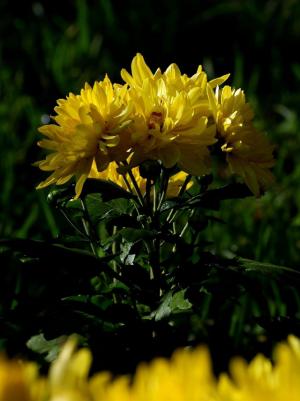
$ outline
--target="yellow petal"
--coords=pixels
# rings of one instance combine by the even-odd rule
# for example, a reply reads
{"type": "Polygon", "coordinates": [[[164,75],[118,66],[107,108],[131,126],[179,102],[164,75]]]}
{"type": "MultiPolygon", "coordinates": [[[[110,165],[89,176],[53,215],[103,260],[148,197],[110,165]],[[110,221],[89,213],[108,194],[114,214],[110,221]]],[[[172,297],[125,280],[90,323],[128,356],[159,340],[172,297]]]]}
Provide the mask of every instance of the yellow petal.
{"type": "Polygon", "coordinates": [[[167,168],[173,167],[176,164],[180,157],[180,152],[179,147],[175,144],[173,144],[166,147],[158,149],[158,158],[162,161],[163,165],[167,168]]]}
{"type": "Polygon", "coordinates": [[[209,105],[215,120],[217,119],[217,112],[218,110],[216,98],[212,88],[208,83],[207,88],[207,94],[209,102],[209,105]]]}
{"type": "Polygon", "coordinates": [[[216,86],[220,86],[221,85],[229,78],[230,74],[226,74],[222,76],[209,81],[210,82],[208,82],[212,89],[213,87],[213,90],[216,86]]]}

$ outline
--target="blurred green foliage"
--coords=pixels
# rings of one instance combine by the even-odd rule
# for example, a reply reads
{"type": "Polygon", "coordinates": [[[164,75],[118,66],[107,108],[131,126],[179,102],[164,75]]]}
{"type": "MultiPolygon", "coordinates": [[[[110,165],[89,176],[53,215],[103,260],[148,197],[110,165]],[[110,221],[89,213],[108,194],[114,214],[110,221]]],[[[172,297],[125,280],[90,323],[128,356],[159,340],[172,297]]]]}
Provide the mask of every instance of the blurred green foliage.
{"type": "Polygon", "coordinates": [[[120,80],[119,72],[122,67],[129,68],[130,62],[137,51],[142,53],[151,67],[166,67],[174,61],[188,74],[193,73],[198,64],[203,64],[209,75],[215,76],[231,72],[230,83],[245,90],[256,111],[258,126],[266,131],[276,145],[277,163],[275,170],[278,184],[261,199],[234,200],[225,202],[220,214],[226,225],[211,223],[208,232],[209,240],[214,240],[217,254],[233,254],[297,268],[300,251],[300,166],[298,162],[300,149],[298,116],[300,69],[298,45],[300,37],[300,3],[295,0],[244,1],[240,0],[200,1],[161,0],[159,4],[150,0],[138,1],[105,0],[47,1],[19,2],[2,0],[0,7],[0,98],[0,171],[1,177],[0,218],[0,237],[53,238],[59,236],[60,218],[49,206],[45,199],[46,192],[33,190],[35,186],[44,175],[30,164],[43,156],[35,144],[38,138],[37,127],[48,119],[53,110],[57,98],[64,97],[71,91],[78,91],[86,81],[92,82],[103,77],[106,72],[116,81],[120,80]]]}

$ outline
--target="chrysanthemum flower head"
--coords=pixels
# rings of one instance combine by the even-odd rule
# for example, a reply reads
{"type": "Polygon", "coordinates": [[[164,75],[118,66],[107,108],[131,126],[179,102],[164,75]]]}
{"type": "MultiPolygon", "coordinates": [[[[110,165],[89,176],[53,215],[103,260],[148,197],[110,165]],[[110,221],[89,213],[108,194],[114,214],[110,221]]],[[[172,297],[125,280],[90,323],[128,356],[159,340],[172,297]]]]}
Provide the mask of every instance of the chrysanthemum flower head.
{"type": "MultiPolygon", "coordinates": [[[[182,74],[177,64],[171,64],[163,73],[159,68],[153,74],[140,53],[132,59],[131,74],[123,69],[120,74],[127,84],[123,85],[112,84],[107,75],[103,81],[94,83],[93,87],[86,84],[79,95],[70,94],[66,99],[59,99],[53,124],[42,126],[39,131],[48,138],[39,141],[41,147],[53,151],[45,159],[36,163],[42,170],[53,172],[46,180],[39,184],[38,189],[53,184],[63,184],[76,177],[75,198],[79,197],[86,179],[90,177],[103,179],[102,175],[113,174],[115,181],[121,179],[114,174],[116,163],[110,168],[110,163],[125,161],[130,157],[130,167],[134,168],[147,160],[160,160],[165,168],[170,168],[176,165],[185,174],[200,176],[210,172],[211,156],[209,146],[218,142],[232,172],[241,176],[250,189],[257,196],[274,181],[273,176],[269,169],[274,165],[273,150],[266,137],[255,128],[252,122],[253,114],[242,90],[235,90],[228,86],[219,90],[219,85],[224,84],[229,74],[209,81],[206,74],[200,65],[193,76],[182,74]]],[[[142,188],[144,182],[141,177],[137,177],[142,188]]]]}
{"type": "Polygon", "coordinates": [[[300,401],[300,379],[299,381],[300,373],[300,340],[294,336],[290,335],[287,342],[279,344],[276,348],[274,358],[276,364],[274,370],[274,374],[279,384],[277,391],[279,395],[279,399],[282,400],[286,399],[296,401],[300,401]]]}
{"type": "Polygon", "coordinates": [[[274,364],[268,359],[262,355],[257,355],[249,364],[241,358],[236,358],[231,361],[230,372],[230,376],[223,374],[219,381],[218,388],[219,400],[241,401],[284,401],[288,400],[295,401],[300,401],[300,384],[299,380],[300,370],[300,340],[293,336],[289,336],[288,341],[284,343],[277,345],[274,355],[274,364]]]}
{"type": "MultiPolygon", "coordinates": [[[[154,74],[146,63],[142,54],[138,53],[133,59],[131,65],[131,76],[126,69],[121,69],[121,76],[125,82],[126,82],[133,88],[138,89],[142,88],[145,80],[156,81],[163,77],[169,85],[173,85],[174,89],[181,90],[194,87],[196,86],[198,92],[200,90],[202,96],[206,98],[206,93],[207,75],[203,70],[201,65],[199,65],[195,74],[190,77],[186,74],[182,74],[177,64],[173,63],[162,73],[159,67],[154,74]]],[[[225,75],[209,81],[211,87],[214,88],[218,85],[220,85],[226,81],[230,74],[225,75]]]]}
{"type": "Polygon", "coordinates": [[[8,360],[2,356],[0,358],[0,401],[41,401],[45,386],[44,380],[38,378],[38,367],[34,363],[24,362],[13,360],[8,360]]]}
{"type": "Polygon", "coordinates": [[[54,118],[55,124],[41,126],[39,131],[48,138],[38,142],[41,147],[53,151],[45,159],[36,163],[42,170],[54,172],[37,187],[42,188],[51,184],[64,184],[74,176],[76,177],[76,198],[80,195],[85,180],[89,177],[93,163],[97,166],[98,171],[104,171],[112,160],[121,160],[126,159],[128,150],[130,146],[130,136],[126,128],[131,124],[130,105],[126,100],[127,92],[127,86],[113,85],[107,76],[103,81],[94,83],[93,87],[86,84],[79,95],[70,94],[67,98],[58,100],[58,105],[55,109],[57,114],[54,118]]]}
{"type": "Polygon", "coordinates": [[[111,401],[165,401],[169,400],[180,401],[190,400],[191,401],[216,401],[215,394],[215,380],[212,371],[210,357],[207,348],[201,347],[195,350],[179,350],[175,352],[170,361],[162,358],[157,358],[149,364],[140,364],[134,377],[131,384],[127,377],[121,377],[113,381],[109,381],[108,375],[99,374],[92,379],[92,388],[96,401],[104,399],[111,401]]]}
{"type": "Polygon", "coordinates": [[[84,401],[89,399],[87,379],[92,359],[91,352],[87,349],[81,349],[77,351],[76,348],[77,342],[75,337],[71,337],[64,346],[58,357],[53,363],[50,368],[49,375],[49,385],[51,397],[51,400],[76,401],[84,401]]]}
{"type": "MultiPolygon", "coordinates": [[[[122,77],[130,86],[130,96],[134,105],[135,112],[132,137],[133,149],[132,165],[137,165],[146,159],[161,160],[164,166],[168,168],[177,164],[183,171],[195,175],[201,175],[207,173],[210,167],[210,160],[208,146],[215,142],[215,123],[210,124],[208,118],[210,112],[206,88],[207,82],[206,75],[200,67],[195,75],[190,78],[182,74],[177,66],[173,64],[163,73],[159,70],[153,74],[139,53],[132,61],[132,76],[125,69],[121,72],[122,77]]],[[[225,76],[215,83],[219,83],[228,78],[225,76]]]]}
{"type": "Polygon", "coordinates": [[[182,349],[176,350],[170,359],[156,358],[151,363],[141,363],[133,377],[125,376],[114,378],[107,372],[96,373],[90,379],[88,375],[91,361],[91,354],[87,349],[76,350],[76,342],[73,337],[66,343],[56,361],[52,363],[49,371],[48,378],[42,378],[38,375],[37,364],[0,359],[0,401],[152,401],[271,401],[300,401],[300,340],[293,336],[289,336],[288,341],[278,345],[275,349],[273,362],[264,356],[259,354],[249,363],[241,358],[234,358],[230,364],[229,374],[223,373],[217,380],[213,373],[210,355],[207,348],[202,346],[195,349],[182,349]]]}
{"type": "Polygon", "coordinates": [[[275,180],[269,169],[274,165],[273,151],[274,147],[269,142],[266,136],[255,128],[252,122],[253,116],[253,112],[251,106],[246,101],[244,93],[241,89],[235,90],[228,86],[221,89],[217,87],[215,93],[209,84],[207,90],[211,109],[217,125],[217,136],[223,152],[225,152],[227,161],[232,172],[242,177],[249,188],[257,197],[260,193],[260,190],[268,187],[275,180]]]}
{"type": "Polygon", "coordinates": [[[236,358],[231,361],[230,366],[230,377],[226,374],[222,374],[218,384],[218,388],[221,400],[226,400],[227,398],[233,401],[243,400],[244,401],[276,401],[278,398],[273,398],[276,392],[274,386],[273,369],[271,361],[266,358],[262,355],[258,355],[248,364],[241,358],[236,358]]]}
{"type": "Polygon", "coordinates": [[[131,65],[132,76],[124,69],[121,70],[121,75],[124,81],[128,83],[132,88],[142,88],[144,83],[145,79],[150,79],[148,80],[154,81],[162,77],[162,73],[159,67],[156,71],[154,75],[151,70],[146,63],[142,55],[139,52],[133,59],[131,65]]]}

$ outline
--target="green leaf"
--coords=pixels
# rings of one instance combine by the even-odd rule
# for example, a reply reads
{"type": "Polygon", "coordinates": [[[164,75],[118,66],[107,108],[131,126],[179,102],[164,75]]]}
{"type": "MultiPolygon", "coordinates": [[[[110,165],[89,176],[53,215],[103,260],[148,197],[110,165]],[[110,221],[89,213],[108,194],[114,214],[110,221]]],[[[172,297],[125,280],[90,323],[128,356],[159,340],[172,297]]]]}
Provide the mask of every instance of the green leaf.
{"type": "Polygon", "coordinates": [[[101,194],[102,201],[109,201],[118,198],[131,199],[135,197],[133,194],[125,190],[119,186],[109,181],[105,181],[94,179],[88,179],[85,184],[82,192],[81,197],[85,197],[89,194],[94,194],[96,193],[101,194]]]}
{"type": "Polygon", "coordinates": [[[167,317],[173,313],[178,313],[191,309],[192,305],[185,297],[185,295],[186,289],[184,289],[172,294],[172,292],[167,293],[162,302],[154,314],[155,320],[158,321],[167,317]]]}
{"type": "Polygon", "coordinates": [[[121,247],[121,252],[119,257],[120,257],[121,262],[125,264],[126,265],[133,265],[136,254],[130,254],[131,248],[133,247],[134,243],[130,242],[124,242],[126,243],[122,243],[120,247],[121,247]]]}
{"type": "Polygon", "coordinates": [[[56,207],[57,207],[61,204],[69,201],[74,197],[75,193],[75,185],[73,184],[66,187],[63,187],[59,188],[55,187],[55,189],[51,190],[47,196],[47,201],[52,205],[56,207]]]}
{"type": "Polygon", "coordinates": [[[172,198],[163,202],[163,203],[160,208],[160,212],[170,211],[172,209],[178,208],[182,205],[184,204],[184,200],[180,198],[172,198]]]}
{"type": "Polygon", "coordinates": [[[123,198],[113,199],[108,202],[104,202],[102,198],[101,194],[89,194],[85,199],[85,203],[89,216],[89,217],[94,224],[98,223],[101,221],[107,221],[116,219],[117,224],[122,215],[124,221],[126,217],[129,224],[134,225],[134,218],[129,215],[132,207],[128,200],[123,198]]]}
{"type": "Polygon", "coordinates": [[[81,249],[67,247],[60,244],[50,244],[44,241],[25,239],[2,239],[0,242],[0,247],[2,246],[30,257],[41,262],[45,261],[45,265],[41,263],[41,269],[43,268],[54,271],[61,266],[69,266],[69,270],[74,274],[81,274],[82,276],[95,275],[99,274],[102,271],[112,276],[116,276],[116,273],[108,266],[108,262],[114,258],[114,255],[110,255],[100,258],[98,258],[89,252],[81,249]]]}
{"type": "Polygon", "coordinates": [[[158,308],[154,313],[155,322],[156,321],[162,320],[162,319],[167,317],[171,314],[172,310],[170,305],[172,300],[172,293],[170,292],[166,294],[162,302],[158,308]]]}
{"type": "Polygon", "coordinates": [[[209,190],[200,195],[195,196],[185,203],[187,205],[197,207],[201,207],[212,210],[219,210],[220,206],[220,202],[224,200],[233,199],[244,198],[250,196],[254,196],[245,184],[236,183],[234,184],[230,184],[220,188],[214,189],[209,190]]]}
{"type": "Polygon", "coordinates": [[[101,195],[101,194],[94,193],[96,194],[89,194],[85,199],[85,204],[88,214],[90,218],[93,223],[99,222],[100,220],[105,218],[105,216],[109,216],[110,213],[116,213],[116,212],[110,204],[103,202],[101,195]]]}
{"type": "Polygon", "coordinates": [[[117,227],[122,227],[126,228],[129,227],[133,228],[137,228],[140,226],[139,225],[135,217],[130,215],[121,213],[122,214],[114,213],[110,213],[110,216],[106,218],[107,222],[108,220],[110,224],[117,227]]]}
{"type": "Polygon", "coordinates": [[[117,236],[120,236],[126,240],[132,243],[135,243],[139,241],[152,239],[157,237],[158,233],[156,230],[139,229],[133,228],[122,228],[117,234],[117,236]]]}
{"type": "Polygon", "coordinates": [[[50,362],[54,361],[57,357],[61,349],[62,344],[67,340],[67,336],[63,335],[56,338],[52,340],[46,340],[43,333],[38,335],[33,336],[27,341],[26,345],[29,349],[39,354],[46,354],[44,359],[48,362],[50,362]]]}
{"type": "Polygon", "coordinates": [[[192,305],[185,297],[185,295],[186,289],[184,289],[180,291],[175,293],[172,298],[171,303],[170,305],[173,312],[176,310],[186,310],[191,308],[192,306],[192,305]]]}
{"type": "Polygon", "coordinates": [[[300,280],[300,272],[291,268],[283,266],[276,265],[268,263],[264,263],[243,258],[236,258],[237,265],[241,268],[247,272],[255,272],[276,277],[276,276],[283,275],[289,278],[296,280],[300,280]]]}

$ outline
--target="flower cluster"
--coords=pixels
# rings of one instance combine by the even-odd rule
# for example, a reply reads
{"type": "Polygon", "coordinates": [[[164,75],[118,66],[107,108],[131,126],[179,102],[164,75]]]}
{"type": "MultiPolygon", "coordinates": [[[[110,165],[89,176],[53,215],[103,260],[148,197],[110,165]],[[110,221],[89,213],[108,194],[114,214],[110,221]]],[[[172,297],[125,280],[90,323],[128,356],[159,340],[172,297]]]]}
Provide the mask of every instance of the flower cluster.
{"type": "Polygon", "coordinates": [[[91,353],[87,348],[75,352],[76,341],[72,338],[68,340],[57,359],[50,368],[48,378],[39,376],[36,364],[6,360],[2,358],[0,362],[0,401],[165,401],[169,400],[180,401],[192,400],[197,401],[300,401],[300,340],[293,336],[289,336],[288,342],[277,345],[274,356],[274,363],[262,355],[258,355],[249,363],[239,358],[232,360],[230,368],[230,374],[223,374],[217,380],[212,372],[211,362],[208,350],[204,347],[177,350],[169,361],[160,357],[148,364],[141,364],[132,379],[126,375],[113,379],[108,372],[97,373],[89,379],[88,375],[91,363],[91,353]]]}
{"type": "Polygon", "coordinates": [[[200,176],[209,173],[211,168],[211,145],[217,146],[226,156],[228,164],[232,172],[241,176],[252,192],[257,195],[274,180],[269,170],[274,164],[272,153],[273,149],[264,135],[255,129],[252,122],[253,113],[245,98],[243,91],[233,89],[228,86],[219,88],[227,79],[227,75],[208,81],[205,73],[200,65],[192,77],[182,74],[176,64],[172,64],[163,72],[159,69],[154,73],[150,70],[141,54],[137,54],[132,61],[131,74],[123,68],[121,75],[126,84],[113,84],[107,75],[103,81],[95,83],[92,88],[88,83],[78,96],[71,93],[67,98],[58,100],[58,105],[55,109],[54,124],[44,125],[39,130],[46,138],[38,142],[41,147],[52,151],[45,159],[36,163],[42,170],[53,172],[46,180],[39,184],[38,189],[53,184],[64,184],[75,175],[76,181],[76,197],[80,196],[85,180],[90,177],[114,180],[112,172],[123,162],[129,160],[129,165],[132,169],[147,160],[158,160],[165,168],[178,167],[182,173],[200,176]]]}

